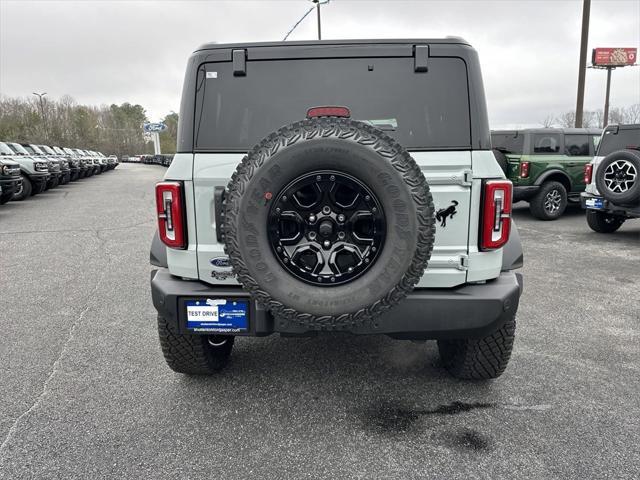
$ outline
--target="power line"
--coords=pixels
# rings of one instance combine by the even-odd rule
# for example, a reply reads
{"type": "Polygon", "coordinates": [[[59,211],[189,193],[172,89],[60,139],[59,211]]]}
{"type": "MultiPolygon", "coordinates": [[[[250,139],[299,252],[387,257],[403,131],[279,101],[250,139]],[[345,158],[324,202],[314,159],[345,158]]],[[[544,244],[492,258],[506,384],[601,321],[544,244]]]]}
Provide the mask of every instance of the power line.
{"type": "Polygon", "coordinates": [[[320,6],[326,4],[330,3],[330,0],[318,1],[320,0],[312,0],[314,4],[293,26],[287,33],[284,37],[282,41],[286,41],[289,36],[306,17],[317,7],[318,19],[318,35],[320,40],[320,6]]]}

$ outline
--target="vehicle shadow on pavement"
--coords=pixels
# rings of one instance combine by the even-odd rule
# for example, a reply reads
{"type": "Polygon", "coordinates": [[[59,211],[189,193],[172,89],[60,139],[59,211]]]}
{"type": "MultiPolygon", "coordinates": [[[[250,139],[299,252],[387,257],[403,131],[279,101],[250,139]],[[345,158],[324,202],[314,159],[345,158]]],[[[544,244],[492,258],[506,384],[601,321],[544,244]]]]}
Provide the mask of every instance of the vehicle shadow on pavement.
{"type": "MultiPolygon", "coordinates": [[[[262,339],[244,338],[237,340],[230,365],[216,377],[181,377],[181,398],[185,393],[194,401],[195,397],[206,403],[215,398],[218,410],[229,400],[228,408],[260,411],[267,405],[286,416],[305,416],[305,424],[313,424],[317,430],[326,422],[335,422],[334,415],[340,416],[344,428],[376,437],[430,435],[431,423],[435,421],[442,428],[447,422],[444,418],[461,413],[495,408],[496,396],[494,382],[472,382],[453,379],[441,366],[435,342],[417,343],[396,340],[380,336],[360,337],[343,334],[328,334],[305,339],[271,337],[262,339]],[[237,397],[239,387],[243,392],[241,405],[230,400],[237,397]]],[[[492,440],[475,429],[446,428],[438,443],[475,451],[490,448],[492,440]]]]}

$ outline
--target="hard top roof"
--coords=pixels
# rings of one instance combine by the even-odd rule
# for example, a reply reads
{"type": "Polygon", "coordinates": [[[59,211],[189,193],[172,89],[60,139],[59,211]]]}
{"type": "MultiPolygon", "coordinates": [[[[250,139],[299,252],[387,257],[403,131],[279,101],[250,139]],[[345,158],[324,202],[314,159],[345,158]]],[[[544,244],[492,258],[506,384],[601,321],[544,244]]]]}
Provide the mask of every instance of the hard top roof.
{"type": "Polygon", "coordinates": [[[198,47],[194,53],[204,50],[213,50],[217,49],[267,47],[284,47],[307,46],[323,46],[346,45],[359,45],[368,44],[372,45],[395,44],[459,44],[469,46],[471,45],[461,37],[450,36],[445,38],[435,39],[373,39],[339,40],[315,40],[293,41],[258,42],[236,43],[220,43],[212,42],[206,43],[198,47]]]}
{"type": "Polygon", "coordinates": [[[575,134],[602,134],[602,128],[526,128],[524,129],[491,130],[491,134],[511,134],[540,133],[552,133],[575,134]]]}

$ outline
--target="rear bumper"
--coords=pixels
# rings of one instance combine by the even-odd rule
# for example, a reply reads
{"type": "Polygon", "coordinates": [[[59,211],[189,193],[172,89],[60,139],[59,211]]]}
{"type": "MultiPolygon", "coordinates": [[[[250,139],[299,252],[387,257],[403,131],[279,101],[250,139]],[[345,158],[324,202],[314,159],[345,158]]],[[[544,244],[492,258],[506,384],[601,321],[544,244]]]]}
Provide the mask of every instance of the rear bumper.
{"type": "Polygon", "coordinates": [[[513,202],[516,202],[524,200],[528,200],[536,194],[541,186],[533,185],[535,186],[513,186],[513,202]]]}
{"type": "Polygon", "coordinates": [[[614,204],[601,196],[592,194],[587,192],[582,192],[580,195],[580,201],[582,209],[589,209],[603,212],[628,218],[640,218],[640,204],[633,206],[626,206],[614,204]],[[603,208],[593,208],[587,204],[587,200],[598,199],[602,201],[603,208]]]}
{"type": "MultiPolygon", "coordinates": [[[[516,313],[523,286],[521,273],[503,272],[498,278],[483,284],[470,284],[450,289],[416,289],[402,302],[380,317],[357,326],[341,330],[356,334],[385,334],[396,338],[411,339],[444,339],[478,337],[486,336],[499,328],[516,313]]],[[[197,281],[185,281],[173,276],[164,268],[151,272],[151,288],[154,307],[166,320],[173,323],[178,331],[185,334],[194,332],[187,330],[184,301],[188,299],[215,298],[250,298],[249,294],[240,287],[225,286],[216,287],[197,281]]],[[[249,332],[241,335],[262,336],[278,333],[285,335],[303,335],[317,333],[313,329],[286,321],[275,321],[271,314],[251,301],[249,332]]]]}

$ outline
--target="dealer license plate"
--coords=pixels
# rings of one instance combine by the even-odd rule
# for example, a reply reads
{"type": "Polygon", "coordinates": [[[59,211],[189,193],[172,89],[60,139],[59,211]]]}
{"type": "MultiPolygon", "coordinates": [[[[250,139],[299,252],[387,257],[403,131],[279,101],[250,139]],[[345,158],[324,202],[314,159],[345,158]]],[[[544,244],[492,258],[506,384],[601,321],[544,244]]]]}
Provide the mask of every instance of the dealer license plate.
{"type": "Polygon", "coordinates": [[[249,305],[248,300],[206,298],[197,300],[189,300],[185,302],[186,306],[187,320],[187,328],[195,332],[230,333],[243,333],[248,331],[249,325],[249,305]]]}

